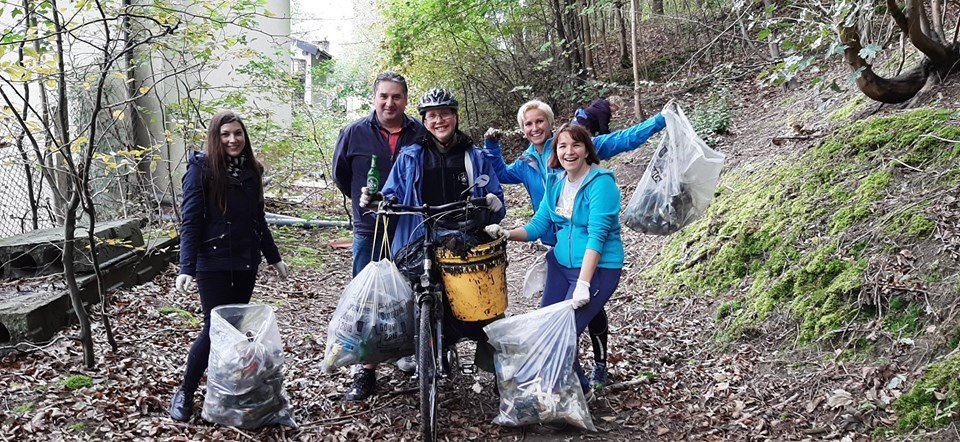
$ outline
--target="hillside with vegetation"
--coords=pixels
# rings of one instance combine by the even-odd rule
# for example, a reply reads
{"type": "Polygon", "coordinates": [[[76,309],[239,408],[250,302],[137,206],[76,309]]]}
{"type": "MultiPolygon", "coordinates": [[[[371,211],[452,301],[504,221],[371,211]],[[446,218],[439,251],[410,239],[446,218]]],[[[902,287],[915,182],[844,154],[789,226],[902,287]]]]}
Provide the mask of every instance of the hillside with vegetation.
{"type": "MultiPolygon", "coordinates": [[[[517,106],[536,97],[553,105],[559,125],[594,97],[620,94],[628,105],[614,118],[614,130],[638,123],[673,99],[682,106],[703,140],[727,156],[715,198],[701,219],[669,236],[644,235],[624,228],[626,262],[620,287],[609,303],[611,383],[590,407],[598,433],[540,427],[510,428],[490,424],[497,407],[494,378],[487,373],[461,374],[442,385],[440,423],[448,440],[807,440],[954,440],[960,425],[960,82],[957,72],[960,8],[952,1],[828,2],[800,1],[688,2],[596,0],[512,1],[369,0],[355,3],[367,26],[358,38],[363,48],[324,65],[314,92],[331,98],[324,106],[295,110],[290,127],[280,128],[256,116],[251,127],[272,178],[266,203],[273,212],[309,218],[347,220],[347,204],[329,180],[329,163],[339,128],[352,118],[344,104],[351,97],[369,98],[372,75],[390,68],[410,79],[410,115],[423,90],[447,86],[463,99],[461,127],[477,139],[489,127],[515,129],[517,106]]],[[[93,320],[98,367],[82,367],[78,325],[63,331],[51,342],[13,348],[0,358],[0,433],[22,440],[69,439],[415,440],[418,436],[416,383],[401,372],[383,367],[378,397],[358,404],[340,401],[351,380],[346,369],[332,375],[320,372],[328,323],[350,274],[349,230],[284,227],[274,229],[281,251],[295,272],[287,282],[261,271],[253,299],[275,307],[286,347],[285,387],[301,428],[246,431],[201,422],[173,423],[165,410],[200,322],[200,300],[174,290],[175,266],[148,284],[116,292],[108,309],[119,344],[114,350],[103,344],[104,328],[93,320]]],[[[603,163],[614,171],[626,205],[661,138],[655,137],[648,145],[603,163]]],[[[530,311],[540,302],[519,296],[525,270],[541,251],[531,245],[509,244],[510,315],[530,311]]],[[[532,215],[526,191],[507,185],[508,225],[520,225],[532,215]]],[[[193,139],[202,135],[195,126],[212,103],[176,112],[193,139]]],[[[516,133],[505,142],[508,162],[527,146],[516,133]]],[[[284,76],[272,85],[294,94],[298,85],[284,76]]],[[[5,34],[4,49],[9,50],[24,37],[5,34]]],[[[461,357],[470,359],[472,347],[460,345],[461,357]]]]}

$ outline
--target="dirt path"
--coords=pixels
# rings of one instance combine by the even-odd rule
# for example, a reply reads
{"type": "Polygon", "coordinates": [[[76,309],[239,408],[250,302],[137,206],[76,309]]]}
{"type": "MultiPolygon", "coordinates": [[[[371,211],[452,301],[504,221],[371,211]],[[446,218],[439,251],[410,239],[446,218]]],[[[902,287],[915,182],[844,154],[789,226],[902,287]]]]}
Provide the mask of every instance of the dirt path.
{"type": "MultiPolygon", "coordinates": [[[[820,349],[794,347],[789,327],[761,329],[754,338],[720,349],[712,338],[716,308],[722,300],[715,294],[696,294],[672,299],[662,298],[639,279],[638,274],[654,261],[666,238],[640,235],[625,229],[626,263],[620,288],[607,307],[611,321],[610,354],[612,388],[606,389],[590,407],[598,432],[559,431],[536,426],[520,429],[499,427],[490,423],[498,408],[491,374],[459,375],[441,387],[441,437],[451,440],[708,440],[838,438],[864,439],[889,417],[875,409],[857,408],[850,391],[881,405],[899,392],[898,376],[913,369],[895,360],[848,363],[823,358],[820,349]]],[[[379,395],[363,403],[346,403],[339,400],[351,381],[346,369],[332,376],[320,373],[326,327],[341,291],[349,280],[349,249],[332,248],[330,232],[289,230],[278,235],[285,256],[308,253],[312,266],[297,266],[290,281],[277,281],[270,270],[261,273],[254,301],[275,306],[286,346],[285,387],[301,429],[234,430],[207,424],[196,418],[189,424],[174,423],[166,415],[166,406],[180,378],[188,347],[200,327],[192,321],[200,308],[196,294],[182,295],[173,290],[174,267],[147,285],[116,294],[115,326],[122,345],[116,354],[99,345],[100,367],[92,372],[75,371],[80,364],[79,346],[69,340],[78,330],[65,330],[56,342],[26,355],[8,355],[0,359],[0,439],[33,440],[89,439],[238,440],[416,440],[418,436],[418,406],[414,383],[391,366],[380,367],[379,395]],[[94,385],[74,391],[64,387],[63,380],[76,373],[91,376],[94,385]]],[[[774,146],[769,139],[789,129],[782,97],[745,91],[733,113],[734,133],[722,149],[736,167],[761,167],[765,159],[782,158],[801,146],[793,143],[774,146]],[[759,119],[757,106],[769,107],[759,119]]],[[[532,245],[509,244],[510,314],[533,310],[539,301],[518,298],[524,272],[538,252],[532,245]]],[[[614,164],[626,203],[644,169],[650,148],[620,156],[614,164]]],[[[508,187],[508,207],[527,207],[526,195],[519,187],[508,187]]],[[[795,102],[799,109],[815,110],[819,104],[812,98],[795,102]]],[[[463,360],[469,360],[469,345],[461,344],[463,360]]],[[[588,341],[580,342],[587,367],[588,341]]],[[[822,116],[805,127],[820,128],[822,116]]],[[[522,221],[513,217],[505,223],[518,226],[522,221]]],[[[100,343],[103,334],[94,324],[100,343]]]]}

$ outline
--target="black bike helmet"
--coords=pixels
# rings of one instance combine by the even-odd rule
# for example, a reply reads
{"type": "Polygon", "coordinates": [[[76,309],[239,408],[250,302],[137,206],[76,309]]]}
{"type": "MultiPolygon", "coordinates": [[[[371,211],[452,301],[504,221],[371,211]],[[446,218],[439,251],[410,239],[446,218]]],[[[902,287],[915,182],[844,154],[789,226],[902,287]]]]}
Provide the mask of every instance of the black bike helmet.
{"type": "Polygon", "coordinates": [[[418,109],[419,112],[422,118],[429,109],[440,109],[444,108],[449,109],[458,110],[458,102],[451,92],[447,90],[438,88],[429,89],[422,97],[418,109]]]}

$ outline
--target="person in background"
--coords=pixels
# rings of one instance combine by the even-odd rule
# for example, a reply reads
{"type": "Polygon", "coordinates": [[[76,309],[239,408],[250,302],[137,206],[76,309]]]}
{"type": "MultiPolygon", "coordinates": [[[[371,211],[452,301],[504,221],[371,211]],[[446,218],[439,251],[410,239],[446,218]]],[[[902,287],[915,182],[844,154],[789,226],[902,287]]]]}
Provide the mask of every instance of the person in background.
{"type": "MultiPolygon", "coordinates": [[[[369,262],[383,260],[381,244],[384,236],[392,237],[396,224],[392,222],[388,223],[388,231],[384,232],[383,225],[377,226],[375,214],[360,206],[361,189],[365,187],[373,156],[377,158],[376,168],[382,178],[388,175],[402,147],[411,144],[425,133],[423,125],[414,118],[407,116],[405,112],[408,101],[408,90],[405,77],[393,72],[385,72],[378,75],[373,84],[373,113],[356,120],[341,129],[335,148],[332,168],[334,180],[338,188],[352,202],[353,226],[352,273],[355,277],[369,262]]],[[[363,369],[358,365],[354,370],[354,378],[351,388],[343,398],[349,401],[364,400],[372,391],[363,369]]],[[[413,372],[412,358],[404,358],[398,361],[398,367],[405,372],[413,372]]]]}
{"type": "Polygon", "coordinates": [[[194,395],[208,364],[210,345],[209,331],[211,310],[220,305],[248,303],[252,295],[262,254],[283,279],[290,274],[265,221],[263,183],[263,167],[255,158],[248,132],[242,120],[233,111],[223,111],[213,117],[208,128],[205,153],[195,152],[189,158],[186,174],[183,178],[182,221],[180,232],[180,270],[175,282],[178,291],[187,294],[196,280],[203,312],[203,328],[193,344],[188,355],[183,381],[171,401],[169,412],[172,419],[185,423],[191,418],[194,406],[194,395]]]}
{"type": "Polygon", "coordinates": [[[593,136],[610,134],[609,124],[614,113],[618,112],[622,105],[622,100],[620,96],[614,95],[606,98],[600,98],[592,102],[588,107],[577,109],[573,118],[570,124],[577,124],[585,127],[593,136]]]}
{"type": "MultiPolygon", "coordinates": [[[[599,167],[599,158],[588,131],[581,126],[565,124],[559,129],[555,138],[556,145],[548,161],[548,167],[563,169],[546,177],[544,200],[532,219],[523,227],[507,230],[496,223],[484,228],[494,238],[502,236],[515,241],[535,241],[549,232],[557,232],[556,246],[546,253],[547,275],[540,307],[544,307],[569,299],[574,300],[576,327],[578,337],[601,311],[616,289],[621,276],[624,256],[619,221],[621,195],[612,172],[599,167]]],[[[582,388],[589,398],[593,392],[577,358],[574,367],[582,388]]]]}
{"type": "MultiPolygon", "coordinates": [[[[484,154],[491,164],[501,184],[521,184],[527,190],[534,213],[540,207],[544,194],[547,177],[557,171],[547,161],[553,153],[552,149],[554,114],[550,106],[540,100],[530,100],[519,107],[517,120],[521,130],[530,144],[520,156],[509,165],[505,163],[499,141],[500,131],[493,129],[486,132],[484,154]]],[[[592,141],[598,160],[606,160],[618,154],[639,148],[652,136],[664,128],[667,123],[660,113],[636,125],[610,134],[597,136],[592,141]]],[[[607,357],[608,323],[606,312],[602,309],[590,324],[590,334],[594,352],[594,368],[590,381],[595,388],[602,388],[608,381],[607,357]]],[[[555,231],[547,230],[539,238],[541,243],[549,247],[555,246],[557,240],[555,231]]]]}

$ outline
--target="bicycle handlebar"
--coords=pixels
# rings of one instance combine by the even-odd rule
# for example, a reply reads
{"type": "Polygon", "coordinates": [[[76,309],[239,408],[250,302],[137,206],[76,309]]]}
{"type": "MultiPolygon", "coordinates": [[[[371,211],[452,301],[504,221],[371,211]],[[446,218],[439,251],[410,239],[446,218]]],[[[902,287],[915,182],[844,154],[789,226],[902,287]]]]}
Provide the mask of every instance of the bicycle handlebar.
{"type": "Polygon", "coordinates": [[[462,209],[482,208],[486,210],[487,202],[486,197],[477,197],[436,206],[425,205],[417,206],[401,205],[395,203],[395,198],[391,198],[383,201],[377,210],[377,214],[389,214],[416,213],[430,215],[462,209]]]}

